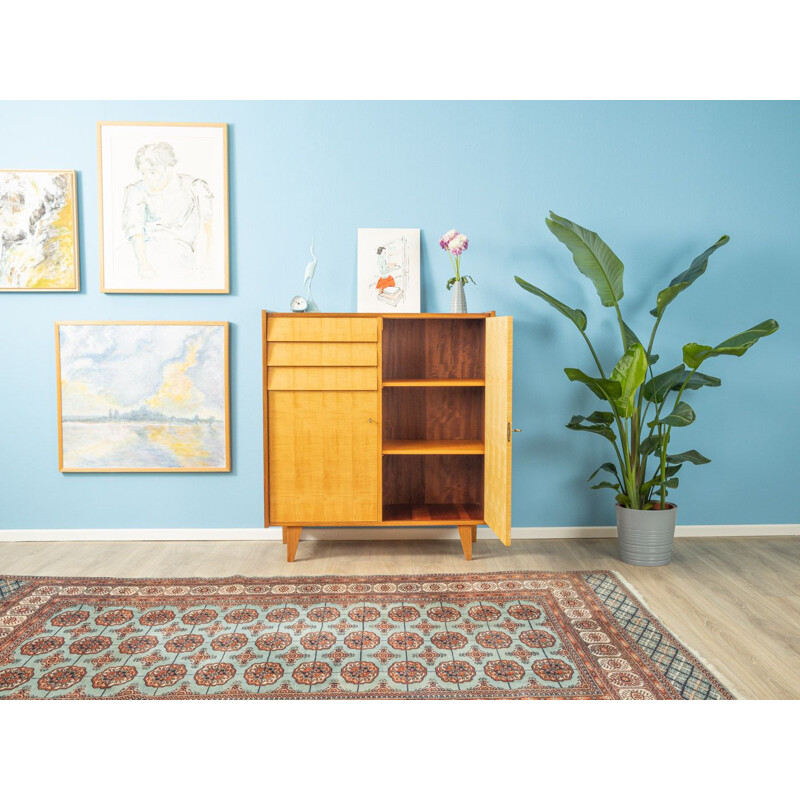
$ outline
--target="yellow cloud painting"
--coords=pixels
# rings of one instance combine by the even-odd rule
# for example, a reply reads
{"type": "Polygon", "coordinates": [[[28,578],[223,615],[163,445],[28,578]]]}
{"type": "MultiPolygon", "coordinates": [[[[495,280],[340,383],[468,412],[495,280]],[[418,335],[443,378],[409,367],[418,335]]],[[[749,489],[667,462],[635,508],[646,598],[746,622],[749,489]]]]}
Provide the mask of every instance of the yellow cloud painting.
{"type": "Polygon", "coordinates": [[[64,471],[230,471],[227,336],[227,323],[116,323],[57,323],[59,406],[59,467],[64,471]]]}
{"type": "Polygon", "coordinates": [[[17,170],[13,171],[0,171],[0,291],[77,291],[79,287],[79,272],[77,230],[76,176],[74,171],[17,170]]]}

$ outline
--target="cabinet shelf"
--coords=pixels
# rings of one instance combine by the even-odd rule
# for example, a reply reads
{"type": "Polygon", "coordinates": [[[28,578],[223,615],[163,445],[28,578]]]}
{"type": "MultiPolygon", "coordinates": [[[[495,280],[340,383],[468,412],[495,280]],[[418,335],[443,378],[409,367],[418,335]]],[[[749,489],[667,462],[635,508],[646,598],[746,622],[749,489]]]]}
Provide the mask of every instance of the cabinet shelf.
{"type": "Polygon", "coordinates": [[[392,379],[383,381],[383,387],[478,387],[485,386],[485,379],[392,379]]]}
{"type": "Polygon", "coordinates": [[[382,447],[382,454],[387,455],[437,454],[448,455],[479,455],[484,453],[484,443],[478,440],[384,440],[382,447]]]}
{"type": "Polygon", "coordinates": [[[441,504],[383,504],[383,522],[413,522],[421,524],[428,522],[459,524],[483,522],[483,507],[478,504],[441,504]]]}

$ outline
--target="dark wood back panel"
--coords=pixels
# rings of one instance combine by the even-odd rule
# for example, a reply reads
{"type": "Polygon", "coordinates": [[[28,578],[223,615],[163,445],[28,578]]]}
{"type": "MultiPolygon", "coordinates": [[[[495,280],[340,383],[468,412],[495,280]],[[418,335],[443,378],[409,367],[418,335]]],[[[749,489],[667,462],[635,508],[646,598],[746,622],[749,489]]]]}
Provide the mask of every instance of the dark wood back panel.
{"type": "Polygon", "coordinates": [[[449,319],[431,318],[410,319],[385,317],[383,321],[383,380],[418,379],[482,379],[484,375],[485,343],[485,320],[458,318],[449,319]]]}
{"type": "Polygon", "coordinates": [[[483,441],[484,411],[484,387],[384,387],[383,392],[383,439],[388,440],[474,440],[483,441]]]}
{"type": "Polygon", "coordinates": [[[383,504],[433,504],[454,503],[483,505],[483,457],[478,455],[385,455],[383,459],[383,504]]]}

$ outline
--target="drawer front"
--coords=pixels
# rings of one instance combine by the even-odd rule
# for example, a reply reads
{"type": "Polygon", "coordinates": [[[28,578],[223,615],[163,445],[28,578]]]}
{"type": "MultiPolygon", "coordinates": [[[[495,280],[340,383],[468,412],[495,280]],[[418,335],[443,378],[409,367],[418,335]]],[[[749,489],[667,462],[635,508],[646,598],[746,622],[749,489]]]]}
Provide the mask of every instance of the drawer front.
{"type": "Polygon", "coordinates": [[[267,347],[267,363],[269,367],[300,367],[377,366],[378,362],[377,343],[369,342],[297,342],[269,341],[267,347]]]}
{"type": "Polygon", "coordinates": [[[378,390],[378,367],[284,367],[269,367],[267,374],[267,389],[271,391],[320,390],[378,390]]]}
{"type": "Polygon", "coordinates": [[[328,317],[318,318],[301,316],[295,317],[287,317],[267,318],[267,341],[272,342],[378,342],[378,318],[343,317],[339,318],[328,317]]]}

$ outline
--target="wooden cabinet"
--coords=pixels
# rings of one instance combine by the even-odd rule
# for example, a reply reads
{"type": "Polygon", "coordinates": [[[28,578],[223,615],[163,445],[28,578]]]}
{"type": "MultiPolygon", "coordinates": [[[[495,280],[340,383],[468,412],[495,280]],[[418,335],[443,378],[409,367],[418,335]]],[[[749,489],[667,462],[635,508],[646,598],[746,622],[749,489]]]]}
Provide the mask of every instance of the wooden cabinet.
{"type": "Polygon", "coordinates": [[[470,558],[477,525],[487,524],[506,545],[510,545],[512,318],[485,314],[452,315],[275,314],[264,311],[263,315],[264,473],[265,526],[282,525],[288,560],[293,562],[302,527],[407,526],[457,526],[466,558],[470,558]]]}

